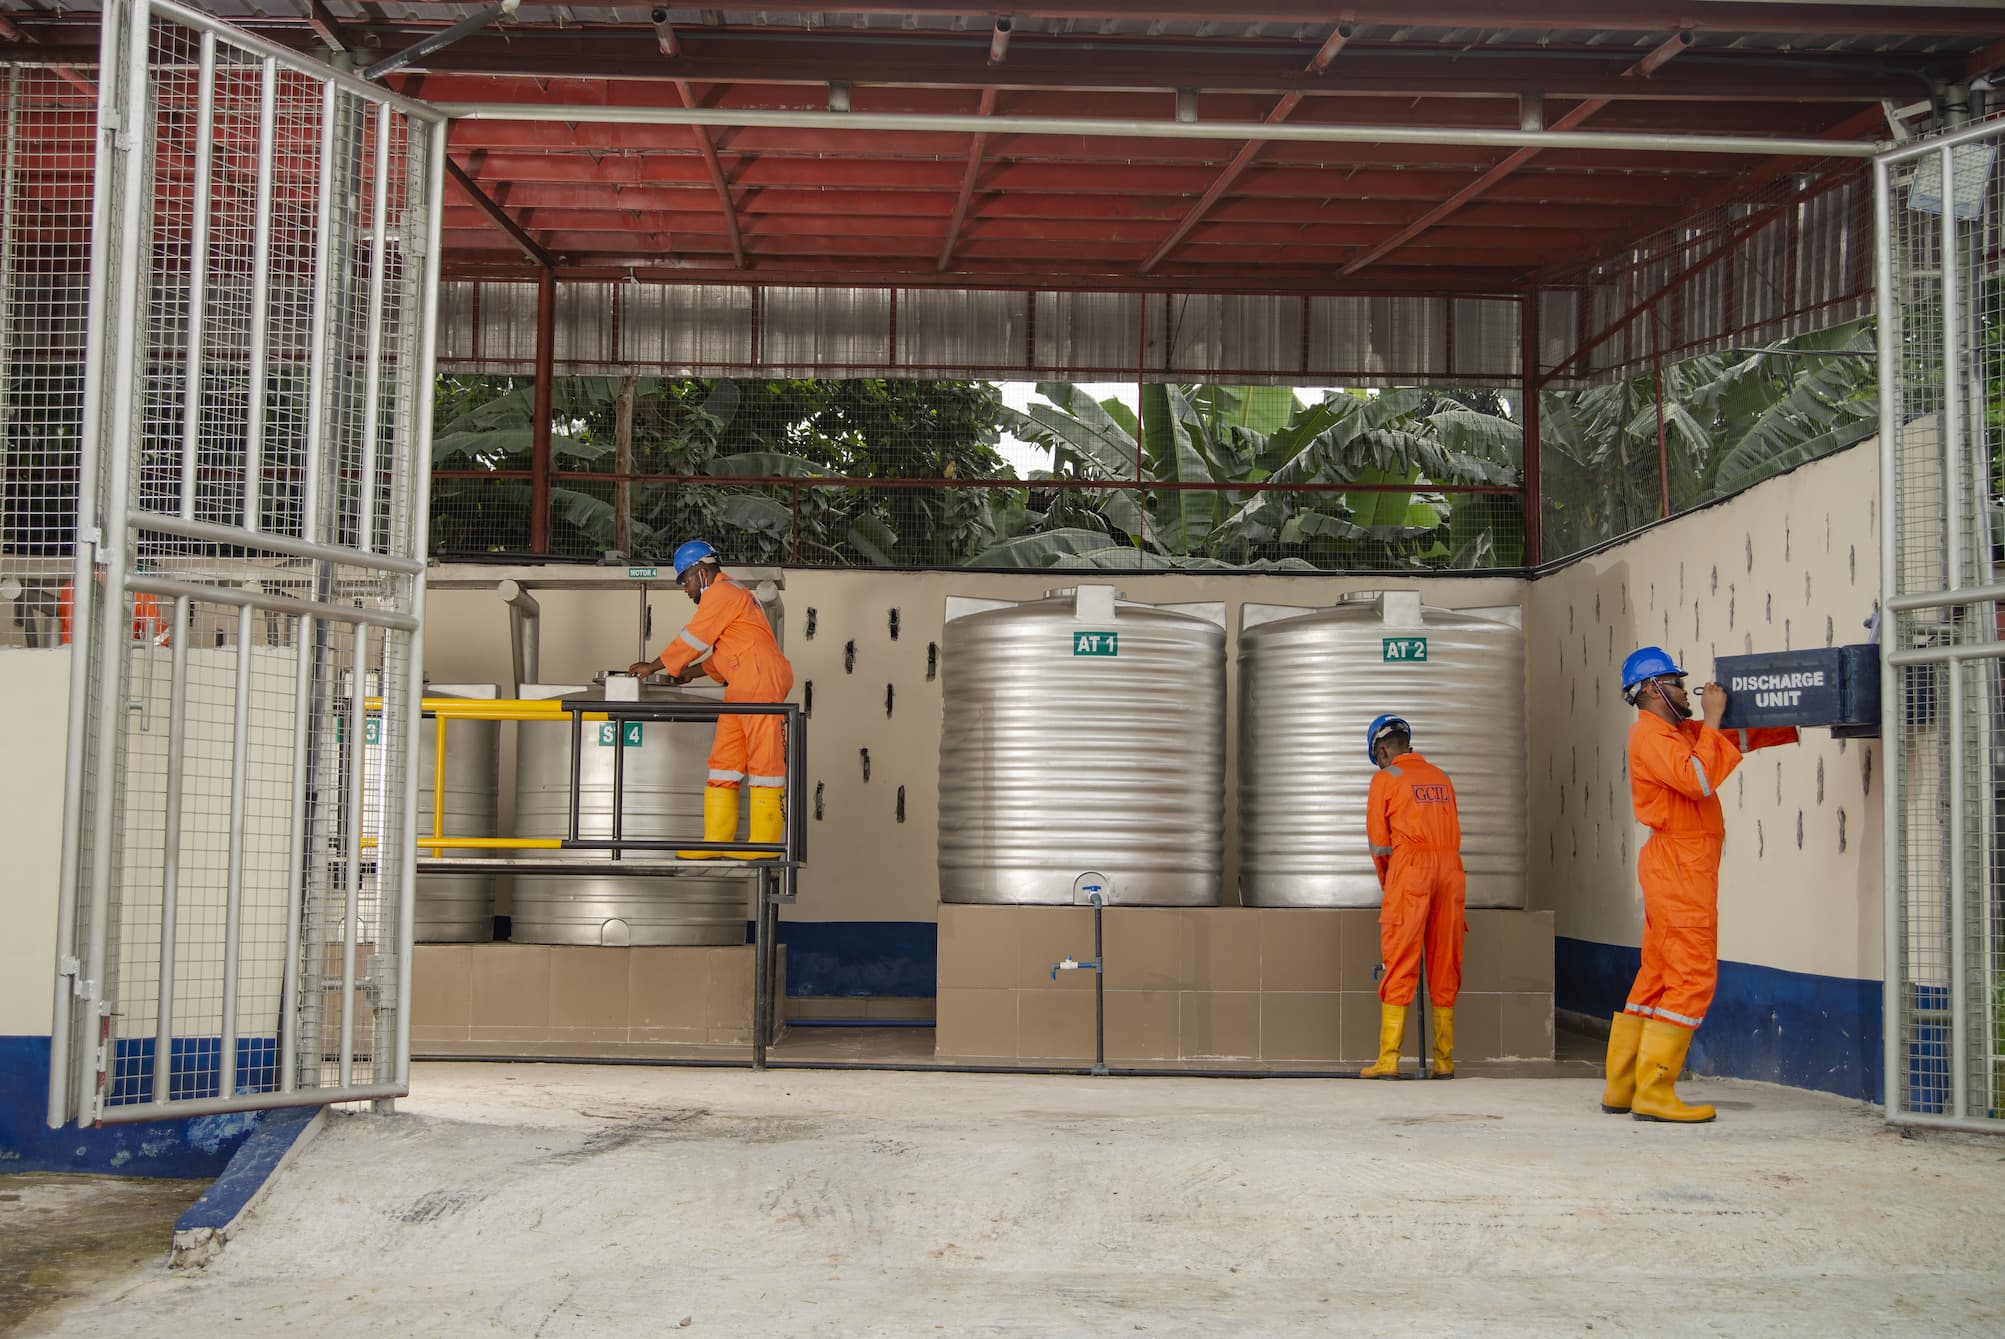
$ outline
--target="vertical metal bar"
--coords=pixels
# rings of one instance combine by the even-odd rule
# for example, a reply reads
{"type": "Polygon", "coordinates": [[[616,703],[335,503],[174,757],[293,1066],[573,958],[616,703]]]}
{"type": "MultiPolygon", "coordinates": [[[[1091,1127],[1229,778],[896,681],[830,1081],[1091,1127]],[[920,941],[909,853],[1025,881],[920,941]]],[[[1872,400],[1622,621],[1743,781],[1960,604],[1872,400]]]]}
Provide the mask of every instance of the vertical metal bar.
{"type": "Polygon", "coordinates": [[[550,268],[539,271],[533,401],[530,519],[530,552],[544,555],[550,551],[550,512],[555,324],[555,274],[550,268]]]}
{"type": "Polygon", "coordinates": [[[1538,290],[1533,288],[1520,295],[1520,388],[1521,441],[1523,560],[1525,567],[1536,567],[1541,560],[1542,487],[1540,449],[1541,419],[1540,407],[1538,290]]]}
{"type": "Polygon", "coordinates": [[[1961,392],[1963,378],[1960,311],[1962,278],[1956,242],[1957,235],[1953,204],[1954,175],[1952,150],[1945,146],[1940,152],[1942,179],[1942,205],[1939,261],[1943,342],[1941,422],[1945,523],[1944,588],[1953,590],[1964,585],[1964,515],[1963,480],[1956,464],[1961,458],[1965,428],[1961,392]]]}
{"type": "MultiPolygon", "coordinates": [[[[436,715],[433,744],[434,760],[432,780],[432,837],[443,838],[443,819],[446,765],[446,745],[448,718],[436,715]]],[[[433,848],[432,854],[436,857],[442,853],[443,848],[433,848]]]]}
{"type": "MultiPolygon", "coordinates": [[[[410,543],[416,557],[423,557],[429,544],[430,446],[432,436],[442,238],[444,167],[447,157],[447,122],[439,121],[426,128],[424,248],[418,299],[418,334],[415,354],[412,447],[408,455],[411,477],[404,482],[411,495],[410,543]]],[[[398,923],[394,1079],[400,1086],[409,1087],[412,982],[417,846],[408,840],[399,856],[402,862],[398,923]]],[[[427,582],[422,573],[411,579],[411,611],[418,624],[409,641],[409,718],[413,724],[408,756],[415,756],[424,679],[427,582]]],[[[416,785],[410,784],[406,793],[407,834],[416,830],[416,785]]],[[[433,800],[435,814],[443,812],[443,787],[437,788],[433,800]]],[[[442,721],[439,756],[444,757],[442,721]]]]}
{"type": "MultiPolygon", "coordinates": [[[[319,756],[320,744],[314,733],[314,649],[322,633],[317,620],[305,616],[298,621],[295,638],[295,678],[289,856],[284,969],[281,992],[280,1091],[291,1092],[297,1088],[302,935],[308,859],[324,854],[308,851],[312,820],[308,812],[310,763],[319,756]]],[[[319,542],[324,440],[328,414],[327,349],[333,251],[336,129],[339,118],[339,89],[330,81],[323,85],[319,134],[313,289],[309,336],[308,402],[302,458],[303,480],[301,539],[319,542]]],[[[322,581],[328,576],[327,564],[318,564],[322,581]]]]}
{"type": "MultiPolygon", "coordinates": [[[[614,744],[611,835],[616,843],[623,837],[624,776],[625,734],[626,721],[615,716],[611,720],[614,730],[614,744]]],[[[622,860],[622,852],[616,844],[611,852],[611,860],[616,861],[622,860]]]]}
{"type": "MultiPolygon", "coordinates": [[[[1950,958],[1951,1090],[1952,1115],[1968,1116],[1968,1026],[1966,953],[1965,880],[1967,876],[1965,759],[1966,745],[1964,722],[1965,698],[1962,662],[1952,660],[1945,665],[1948,679],[1948,718],[1945,725],[1949,750],[1948,801],[1948,835],[1950,846],[1950,958]]],[[[1945,186],[1945,209],[1949,205],[1945,186]]]]}
{"type": "Polygon", "coordinates": [[[267,375],[269,307],[270,227],[275,130],[277,71],[275,59],[267,58],[261,63],[261,84],[256,169],[251,298],[248,361],[249,399],[247,412],[244,517],[245,528],[252,531],[259,529],[264,468],[264,443],[268,394],[267,375]]]}
{"type": "MultiPolygon", "coordinates": [[[[10,65],[7,76],[5,125],[0,132],[0,317],[13,312],[12,278],[16,267],[15,228],[18,176],[18,153],[20,133],[20,93],[24,72],[20,65],[10,65]]],[[[12,463],[6,447],[11,400],[6,369],[13,367],[15,328],[12,319],[0,319],[0,478],[8,477],[12,463]]]]}
{"type": "Polygon", "coordinates": [[[117,260],[118,296],[110,312],[116,321],[110,357],[110,422],[99,424],[105,471],[101,548],[106,574],[98,618],[102,652],[97,659],[99,716],[95,750],[94,832],[88,946],[83,965],[87,1008],[100,1065],[84,1067],[78,1077],[77,1098],[80,1115],[94,1115],[102,1096],[102,1078],[113,1059],[112,1012],[105,973],[111,916],[114,821],[119,783],[118,747],[124,728],[125,649],[129,634],[125,587],[130,542],[127,518],[135,419],[141,233],[147,220],[143,202],[144,156],[152,131],[148,97],[151,24],[148,0],[135,0],[127,38],[126,109],[116,132],[116,152],[124,156],[119,184],[129,208],[123,213],[117,260]]]}
{"type": "Polygon", "coordinates": [[[571,712],[571,781],[568,805],[568,838],[575,842],[580,836],[580,796],[582,757],[582,709],[573,708],[571,712]]]}
{"type": "Polygon", "coordinates": [[[375,502],[378,485],[378,448],[382,357],[383,353],[382,316],[386,248],[391,109],[379,105],[376,109],[376,137],[365,345],[360,489],[359,493],[356,547],[366,553],[374,549],[375,502]]]}
{"type": "Polygon", "coordinates": [[[366,761],[366,699],[368,695],[368,655],[370,628],[363,624],[353,624],[354,647],[349,699],[347,705],[347,769],[348,827],[344,843],[345,894],[342,937],[343,954],[338,1085],[346,1089],[352,1082],[357,941],[362,868],[362,840],[366,817],[367,778],[366,761]]]}
{"type": "Polygon", "coordinates": [[[247,605],[239,609],[230,796],[230,822],[227,854],[223,965],[220,1076],[220,1096],[236,1094],[237,1009],[241,931],[246,799],[248,780],[249,727],[251,713],[253,609],[247,605]]]}
{"type": "Polygon", "coordinates": [[[191,208],[191,229],[187,345],[185,353],[181,452],[180,515],[185,519],[196,520],[195,509],[202,394],[205,370],[207,300],[213,163],[216,35],[206,32],[201,36],[197,90],[197,113],[191,208]]]}
{"type": "Polygon", "coordinates": [[[1658,468],[1660,479],[1660,519],[1668,518],[1672,513],[1669,479],[1668,454],[1664,410],[1664,393],[1661,363],[1659,326],[1656,307],[1646,310],[1645,318],[1649,323],[1658,468]]]}
{"type": "MultiPolygon", "coordinates": [[[[57,915],[57,965],[51,1021],[51,1057],[45,1125],[57,1129],[85,1110],[73,1097],[83,1089],[81,1066],[73,1065],[73,1018],[87,994],[78,957],[78,905],[81,893],[83,786],[90,741],[88,709],[93,618],[97,596],[92,578],[94,549],[105,521],[96,508],[106,315],[105,299],[113,252],[110,208],[113,156],[117,119],[118,65],[123,36],[113,10],[106,13],[100,29],[100,71],[95,118],[91,237],[82,408],[78,450],[77,522],[72,555],[72,636],[57,915]]],[[[145,18],[143,6],[134,21],[145,18]]]]}
{"type": "Polygon", "coordinates": [[[1895,277],[1890,168],[1883,158],[1873,164],[1879,414],[1879,527],[1881,608],[1879,630],[1882,690],[1881,756],[1883,843],[1883,1100],[1890,1121],[1903,1114],[1904,1071],[1902,1044],[1906,966],[1903,939],[1907,886],[1905,878],[1905,830],[1902,820],[1903,733],[1906,719],[1901,671],[1889,659],[1899,643],[1899,618],[1885,604],[1900,592],[1897,559],[1898,476],[1895,457],[1900,445],[1900,385],[1897,340],[1901,308],[1895,277]]]}
{"type": "Polygon", "coordinates": [[[755,876],[754,962],[754,992],[752,1028],[752,1070],[761,1072],[767,1068],[766,1050],[771,1027],[772,997],[771,967],[766,951],[772,935],[773,899],[771,895],[772,871],[761,868],[755,876]]]}

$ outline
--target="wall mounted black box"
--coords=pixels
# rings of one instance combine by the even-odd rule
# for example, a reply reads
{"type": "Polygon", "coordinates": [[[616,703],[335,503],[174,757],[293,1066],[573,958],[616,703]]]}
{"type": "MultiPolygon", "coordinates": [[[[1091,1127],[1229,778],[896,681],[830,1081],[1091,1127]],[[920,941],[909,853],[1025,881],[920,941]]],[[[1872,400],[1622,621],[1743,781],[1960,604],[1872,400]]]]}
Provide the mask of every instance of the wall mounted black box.
{"type": "Polygon", "coordinates": [[[1822,649],[1720,657],[1716,659],[1714,678],[1729,690],[1723,729],[1791,726],[1841,728],[1847,737],[1878,733],[1880,718],[1880,679],[1879,648],[1870,644],[1822,649]]]}

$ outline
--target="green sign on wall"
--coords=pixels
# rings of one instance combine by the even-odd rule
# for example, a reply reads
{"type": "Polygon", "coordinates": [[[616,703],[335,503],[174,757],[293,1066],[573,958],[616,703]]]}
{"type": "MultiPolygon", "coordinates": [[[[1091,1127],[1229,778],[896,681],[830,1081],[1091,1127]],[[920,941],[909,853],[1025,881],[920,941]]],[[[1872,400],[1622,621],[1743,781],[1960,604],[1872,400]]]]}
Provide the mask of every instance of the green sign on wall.
{"type": "Polygon", "coordinates": [[[1383,662],[1414,663],[1428,661],[1427,640],[1424,636],[1423,637],[1383,638],[1382,643],[1382,658],[1383,662]]]}
{"type": "Polygon", "coordinates": [[[1118,655],[1118,634],[1111,632],[1074,632],[1073,637],[1073,655],[1078,656],[1105,656],[1110,657],[1118,655]]]}
{"type": "Polygon", "coordinates": [[[618,734],[624,747],[639,747],[642,742],[642,722],[634,721],[619,723],[609,721],[598,724],[598,744],[602,747],[612,747],[618,734]]]}

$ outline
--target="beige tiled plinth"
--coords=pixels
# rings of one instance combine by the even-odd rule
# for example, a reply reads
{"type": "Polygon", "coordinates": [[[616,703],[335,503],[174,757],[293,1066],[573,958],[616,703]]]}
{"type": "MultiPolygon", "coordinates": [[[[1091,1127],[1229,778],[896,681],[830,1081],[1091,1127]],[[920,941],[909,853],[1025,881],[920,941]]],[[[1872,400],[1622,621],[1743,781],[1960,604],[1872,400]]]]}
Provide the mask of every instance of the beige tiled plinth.
{"type": "MultiPolygon", "coordinates": [[[[1377,914],[1373,909],[1115,908],[1103,916],[1106,1056],[1112,1063],[1225,1060],[1338,1065],[1368,1061],[1376,1052],[1380,1013],[1374,976],[1380,959],[1377,914]]],[[[1093,972],[1050,970],[1064,957],[1090,961],[1094,948],[1091,911],[1081,907],[940,906],[936,1053],[941,1057],[993,1061],[1090,1061],[1093,1056],[1093,972]]],[[[1463,984],[1457,1011],[1457,1059],[1470,1062],[1552,1059],[1553,916],[1549,913],[1484,910],[1468,912],[1463,984]]],[[[1418,1054],[1423,998],[1409,1016],[1404,1051],[1418,1054]]]]}
{"type": "MultiPolygon", "coordinates": [[[[586,1055],[598,1047],[611,1056],[630,1046],[689,1045],[749,1045],[752,1037],[754,960],[752,947],[579,947],[495,943],[463,945],[417,945],[413,951],[411,1045],[420,1053],[514,1046],[563,1047],[566,1054],[586,1055]]],[[[781,949],[776,996],[783,997],[785,948],[781,949]]]]}

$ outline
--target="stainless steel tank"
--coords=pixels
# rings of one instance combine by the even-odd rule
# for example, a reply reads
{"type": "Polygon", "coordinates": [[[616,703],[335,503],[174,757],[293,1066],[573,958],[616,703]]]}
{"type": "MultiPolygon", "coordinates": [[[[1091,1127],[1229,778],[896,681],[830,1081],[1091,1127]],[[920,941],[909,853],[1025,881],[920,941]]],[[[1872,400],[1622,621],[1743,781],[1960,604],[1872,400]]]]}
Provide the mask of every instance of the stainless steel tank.
{"type": "Polygon", "coordinates": [[[1211,906],[1220,902],[1223,858],[1224,704],[1224,607],[1220,604],[1151,606],[1122,600],[1112,586],[1086,585],[1027,603],[949,598],[942,656],[943,720],[939,780],[939,874],[942,900],[957,903],[1053,904],[1075,902],[1074,881],[1088,871],[1104,875],[1112,905],[1211,906]]]}
{"type": "MultiPolygon", "coordinates": [[[[496,836],[499,780],[499,722],[448,720],[441,833],[454,836],[496,836]]],[[[415,880],[414,941],[424,943],[488,942],[493,938],[496,882],[494,876],[422,874],[415,880]]],[[[421,723],[417,762],[419,790],[417,836],[432,836],[436,778],[436,719],[427,717],[421,723]]],[[[427,685],[426,696],[492,700],[498,695],[495,685],[427,685]]],[[[446,848],[442,853],[420,847],[420,858],[493,858],[495,850],[446,848]]]]}
{"type": "Polygon", "coordinates": [[[1526,769],[1524,641],[1517,607],[1457,611],[1423,606],[1418,591],[1363,592],[1321,610],[1249,604],[1243,607],[1238,655],[1240,720],[1239,750],[1240,892],[1247,906],[1377,907],[1381,896],[1366,836],[1364,801],[1375,769],[1365,756],[1365,727],[1380,713],[1399,714],[1412,722],[1416,750],[1447,772],[1456,788],[1469,907],[1523,908],[1526,900],[1526,769]]]}
{"type": "MultiPolygon", "coordinates": [[[[745,943],[749,879],[692,875],[618,878],[608,852],[537,850],[520,853],[518,859],[558,859],[582,867],[576,876],[513,875],[512,939],[519,942],[572,945],[729,945],[745,943]]],[[[628,724],[623,732],[588,721],[580,771],[580,836],[610,837],[616,732],[625,734],[623,836],[701,839],[703,798],[713,726],[709,723],[673,724],[654,721],[628,724]]],[[[523,722],[518,724],[516,837],[563,837],[567,834],[571,773],[570,722],[523,722]]],[[[596,693],[588,687],[524,686],[524,698],[580,696],[596,693]]],[[[648,700],[717,700],[719,693],[648,689],[648,700]]],[[[666,852],[628,859],[669,859],[666,852]]],[[[743,838],[747,815],[741,812],[739,837],[743,838]]]]}

